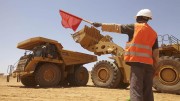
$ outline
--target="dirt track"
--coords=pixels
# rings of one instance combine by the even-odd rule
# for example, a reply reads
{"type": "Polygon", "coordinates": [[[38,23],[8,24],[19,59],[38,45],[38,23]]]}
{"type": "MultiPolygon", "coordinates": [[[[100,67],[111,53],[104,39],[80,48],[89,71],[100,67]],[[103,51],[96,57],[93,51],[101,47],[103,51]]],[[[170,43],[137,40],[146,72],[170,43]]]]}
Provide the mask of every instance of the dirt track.
{"type": "MultiPolygon", "coordinates": [[[[129,91],[128,89],[124,90],[120,89],[110,89],[100,88],[94,87],[91,81],[90,79],[87,86],[88,87],[71,87],[65,88],[61,87],[53,88],[25,88],[21,83],[17,83],[16,80],[11,78],[10,82],[8,83],[7,83],[5,78],[0,77],[0,101],[51,101],[49,100],[56,101],[126,101],[126,100],[129,96],[129,91]]],[[[180,101],[180,95],[171,94],[159,93],[154,92],[155,100],[156,101],[180,101]]]]}

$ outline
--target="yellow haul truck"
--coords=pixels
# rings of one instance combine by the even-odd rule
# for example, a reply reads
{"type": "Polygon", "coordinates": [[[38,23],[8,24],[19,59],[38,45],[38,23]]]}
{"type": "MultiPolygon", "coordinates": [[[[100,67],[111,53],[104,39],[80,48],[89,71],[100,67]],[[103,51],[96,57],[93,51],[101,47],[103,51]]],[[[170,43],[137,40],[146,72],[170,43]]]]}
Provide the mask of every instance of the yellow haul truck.
{"type": "Polygon", "coordinates": [[[97,61],[97,57],[93,55],[86,54],[67,50],[64,50],[62,45],[59,43],[57,41],[41,37],[34,37],[18,43],[17,48],[26,50],[24,54],[20,59],[14,72],[15,73],[20,76],[21,81],[24,86],[31,86],[33,87],[38,85],[41,87],[49,87],[56,86],[60,84],[66,84],[74,86],[84,86],[88,83],[89,75],[87,69],[82,65],[84,64],[92,62],[97,61]]]}
{"type": "MultiPolygon", "coordinates": [[[[109,36],[103,36],[96,28],[92,27],[85,26],[83,29],[77,32],[72,35],[74,40],[78,43],[84,48],[92,52],[96,55],[112,54],[112,57],[109,58],[113,59],[113,62],[112,62],[105,60],[100,61],[95,64],[91,72],[92,82],[93,80],[94,85],[98,87],[117,88],[125,88],[129,86],[130,76],[130,66],[126,65],[124,60],[123,59],[124,49],[113,42],[111,37],[109,36]]],[[[160,48],[159,47],[161,59],[159,63],[158,69],[154,78],[154,87],[157,91],[162,92],[175,93],[180,94],[180,49],[179,40],[172,36],[168,36],[168,39],[171,39],[169,45],[167,45],[163,43],[160,48]]],[[[164,36],[162,38],[164,41],[164,36]]]]}
{"type": "Polygon", "coordinates": [[[153,85],[156,90],[160,92],[164,92],[180,94],[180,40],[175,37],[171,35],[166,34],[164,35],[159,35],[158,39],[159,41],[159,45],[160,59],[156,75],[153,80],[153,85]]]}

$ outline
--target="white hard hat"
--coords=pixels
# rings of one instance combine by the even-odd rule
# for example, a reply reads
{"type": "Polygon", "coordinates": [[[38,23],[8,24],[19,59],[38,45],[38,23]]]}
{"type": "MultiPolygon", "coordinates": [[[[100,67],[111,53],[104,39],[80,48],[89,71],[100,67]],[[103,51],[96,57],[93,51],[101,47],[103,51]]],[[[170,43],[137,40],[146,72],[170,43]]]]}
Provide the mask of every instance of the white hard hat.
{"type": "Polygon", "coordinates": [[[141,10],[137,13],[136,18],[137,16],[141,16],[150,17],[148,18],[152,19],[152,14],[151,10],[147,9],[143,9],[141,10]]]}

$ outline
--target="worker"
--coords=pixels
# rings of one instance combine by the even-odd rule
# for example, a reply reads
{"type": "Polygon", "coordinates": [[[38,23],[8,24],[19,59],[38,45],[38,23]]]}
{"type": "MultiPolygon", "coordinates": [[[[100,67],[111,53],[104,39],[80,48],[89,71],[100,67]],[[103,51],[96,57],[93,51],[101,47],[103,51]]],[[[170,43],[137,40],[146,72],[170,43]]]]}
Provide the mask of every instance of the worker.
{"type": "Polygon", "coordinates": [[[157,67],[159,55],[157,33],[146,23],[150,20],[152,20],[152,14],[151,10],[147,9],[141,9],[137,14],[135,18],[136,18],[136,23],[130,24],[119,24],[103,23],[99,23],[95,22],[91,24],[96,27],[101,27],[102,31],[113,32],[126,34],[129,36],[129,40],[126,44],[124,55],[124,59],[126,63],[127,64],[131,66],[130,88],[130,101],[154,101],[153,93],[152,89],[153,81],[153,76],[155,71],[157,67]]]}

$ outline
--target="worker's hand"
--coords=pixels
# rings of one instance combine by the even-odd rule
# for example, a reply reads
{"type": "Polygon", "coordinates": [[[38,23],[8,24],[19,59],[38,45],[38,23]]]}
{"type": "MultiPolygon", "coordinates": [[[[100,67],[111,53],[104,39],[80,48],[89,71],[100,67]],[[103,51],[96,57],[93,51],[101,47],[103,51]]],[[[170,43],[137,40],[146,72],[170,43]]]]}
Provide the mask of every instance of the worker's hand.
{"type": "Polygon", "coordinates": [[[101,27],[102,25],[102,23],[95,22],[91,24],[96,27],[101,27]]]}

